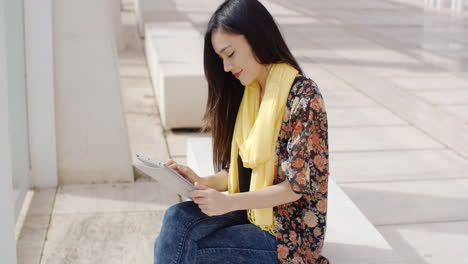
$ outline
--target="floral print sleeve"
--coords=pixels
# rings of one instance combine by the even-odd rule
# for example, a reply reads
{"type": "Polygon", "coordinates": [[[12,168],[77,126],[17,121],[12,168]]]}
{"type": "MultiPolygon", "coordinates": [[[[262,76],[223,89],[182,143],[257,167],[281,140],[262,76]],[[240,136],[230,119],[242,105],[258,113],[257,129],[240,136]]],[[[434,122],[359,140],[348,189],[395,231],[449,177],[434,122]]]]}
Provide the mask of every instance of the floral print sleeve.
{"type": "Polygon", "coordinates": [[[312,80],[302,76],[297,77],[290,92],[286,106],[276,148],[275,177],[275,184],[288,180],[293,191],[303,195],[299,200],[274,207],[274,213],[278,258],[279,263],[329,264],[328,259],[321,255],[325,236],[328,192],[328,146],[327,117],[322,96],[317,86],[312,80]]]}
{"type": "Polygon", "coordinates": [[[328,175],[327,130],[327,119],[323,100],[321,94],[317,92],[311,81],[305,80],[302,85],[298,90],[290,108],[290,113],[285,113],[285,118],[289,114],[289,125],[291,133],[287,145],[287,154],[281,162],[281,167],[291,185],[293,191],[300,194],[310,195],[314,195],[323,181],[328,175]]]}

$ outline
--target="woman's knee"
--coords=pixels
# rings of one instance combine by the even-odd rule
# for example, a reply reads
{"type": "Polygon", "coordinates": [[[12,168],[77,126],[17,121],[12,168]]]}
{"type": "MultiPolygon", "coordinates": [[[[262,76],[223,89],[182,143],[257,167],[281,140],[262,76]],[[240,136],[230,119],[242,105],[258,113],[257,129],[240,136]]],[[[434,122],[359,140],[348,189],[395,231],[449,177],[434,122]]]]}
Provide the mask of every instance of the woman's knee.
{"type": "Polygon", "coordinates": [[[176,204],[167,209],[164,215],[164,220],[162,220],[166,223],[170,223],[191,222],[193,219],[198,218],[203,215],[202,214],[202,213],[198,206],[197,206],[194,202],[190,201],[188,202],[184,202],[176,204]]]}

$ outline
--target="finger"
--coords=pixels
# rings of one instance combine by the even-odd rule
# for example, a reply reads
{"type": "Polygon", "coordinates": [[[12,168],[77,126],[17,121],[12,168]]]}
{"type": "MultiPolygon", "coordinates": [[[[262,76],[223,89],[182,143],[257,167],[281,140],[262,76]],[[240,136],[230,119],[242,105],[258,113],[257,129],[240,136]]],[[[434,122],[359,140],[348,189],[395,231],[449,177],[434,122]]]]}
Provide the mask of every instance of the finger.
{"type": "Polygon", "coordinates": [[[169,159],[166,163],[166,165],[170,166],[171,165],[175,163],[175,161],[171,159],[169,159]]]}
{"type": "Polygon", "coordinates": [[[188,166],[181,164],[177,165],[181,168],[179,169],[184,169],[182,170],[186,171],[190,168],[188,166]]]}
{"type": "Polygon", "coordinates": [[[172,169],[176,169],[177,168],[177,164],[173,163],[167,166],[172,169]]]}
{"type": "Polygon", "coordinates": [[[197,182],[195,182],[195,187],[199,190],[205,190],[209,189],[208,187],[204,186],[204,185],[197,182]]]}
{"type": "Polygon", "coordinates": [[[196,175],[194,175],[194,173],[189,167],[181,165],[179,165],[178,170],[181,175],[182,175],[193,184],[196,179],[196,175]]]}
{"type": "Polygon", "coordinates": [[[197,197],[196,194],[196,189],[195,191],[191,191],[189,194],[189,197],[193,199],[197,197]]]}
{"type": "Polygon", "coordinates": [[[197,204],[197,205],[202,212],[206,210],[206,207],[203,205],[197,204]]]}
{"type": "Polygon", "coordinates": [[[202,212],[206,214],[208,216],[214,216],[213,212],[208,209],[204,209],[202,212]]]}
{"type": "Polygon", "coordinates": [[[207,201],[206,198],[194,198],[197,200],[197,204],[201,206],[205,206],[207,205],[207,201]]]}
{"type": "Polygon", "coordinates": [[[194,198],[192,201],[200,207],[204,207],[207,205],[205,204],[204,204],[200,198],[194,198]]]}
{"type": "Polygon", "coordinates": [[[176,163],[172,163],[174,164],[169,165],[169,169],[170,168],[176,171],[183,176],[184,176],[184,172],[181,171],[176,163]]]}
{"type": "Polygon", "coordinates": [[[190,198],[200,198],[205,196],[204,192],[197,190],[195,190],[189,193],[190,198]]]}
{"type": "Polygon", "coordinates": [[[187,172],[187,170],[186,166],[181,165],[177,165],[177,169],[182,172],[185,173],[187,172]]]}
{"type": "Polygon", "coordinates": [[[174,170],[179,171],[177,172],[182,173],[183,171],[183,167],[175,162],[170,165],[167,166],[174,170]]]}
{"type": "Polygon", "coordinates": [[[208,215],[210,214],[208,214],[209,212],[208,208],[204,207],[206,206],[201,206],[199,205],[200,210],[205,214],[208,215]]]}

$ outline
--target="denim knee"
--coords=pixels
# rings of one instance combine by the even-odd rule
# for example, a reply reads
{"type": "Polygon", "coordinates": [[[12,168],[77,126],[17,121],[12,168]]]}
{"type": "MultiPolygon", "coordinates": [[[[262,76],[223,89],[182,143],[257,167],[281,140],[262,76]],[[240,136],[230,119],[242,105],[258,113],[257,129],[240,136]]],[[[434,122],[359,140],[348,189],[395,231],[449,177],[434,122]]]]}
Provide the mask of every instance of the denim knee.
{"type": "Polygon", "coordinates": [[[167,209],[164,216],[163,222],[167,224],[174,224],[178,225],[183,224],[187,222],[191,222],[195,219],[204,215],[199,208],[193,201],[187,201],[189,202],[184,202],[176,204],[167,209]]]}

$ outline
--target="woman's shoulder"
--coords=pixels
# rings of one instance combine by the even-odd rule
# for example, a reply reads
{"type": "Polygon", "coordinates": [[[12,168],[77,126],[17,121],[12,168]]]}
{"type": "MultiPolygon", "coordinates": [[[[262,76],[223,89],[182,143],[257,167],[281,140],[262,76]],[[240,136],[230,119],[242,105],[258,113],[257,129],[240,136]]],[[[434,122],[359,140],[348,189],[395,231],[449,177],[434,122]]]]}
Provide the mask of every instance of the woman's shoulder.
{"type": "MultiPolygon", "coordinates": [[[[316,82],[309,78],[301,75],[296,77],[291,88],[287,103],[287,107],[289,108],[291,112],[295,112],[300,109],[306,111],[311,106],[310,102],[314,102],[313,106],[319,105],[321,109],[323,105],[324,106],[322,94],[321,93],[316,82]]],[[[318,108],[314,110],[319,110],[318,108]]]]}
{"type": "Polygon", "coordinates": [[[315,82],[311,79],[307,77],[302,75],[298,75],[294,80],[293,84],[290,91],[290,96],[293,97],[301,96],[302,97],[306,97],[310,96],[312,97],[317,94],[321,95],[320,94],[317,83],[315,82]]]}
{"type": "Polygon", "coordinates": [[[325,107],[325,103],[319,89],[317,84],[311,79],[307,77],[301,75],[296,77],[289,93],[289,96],[286,105],[286,109],[285,111],[288,116],[288,120],[292,121],[298,118],[303,118],[316,115],[319,113],[326,113],[325,107]],[[310,112],[314,112],[316,114],[311,114],[310,112]]]}

